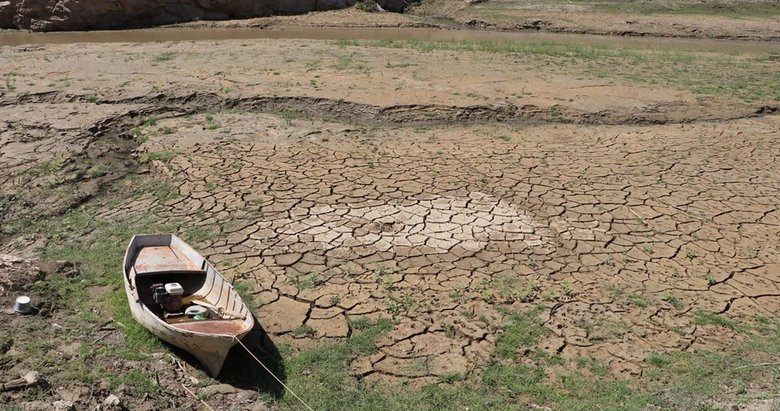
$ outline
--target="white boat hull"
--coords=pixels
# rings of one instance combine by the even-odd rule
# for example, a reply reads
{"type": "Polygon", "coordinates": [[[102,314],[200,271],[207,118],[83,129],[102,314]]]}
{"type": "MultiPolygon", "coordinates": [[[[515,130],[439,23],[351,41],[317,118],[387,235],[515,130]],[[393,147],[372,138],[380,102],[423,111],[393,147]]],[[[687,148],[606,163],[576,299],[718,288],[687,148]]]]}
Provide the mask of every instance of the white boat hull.
{"type": "Polygon", "coordinates": [[[134,236],[125,257],[124,274],[125,289],[133,318],[158,338],[190,353],[215,377],[219,374],[230,349],[254,327],[254,318],[249,310],[233,287],[204,259],[182,241],[171,235],[134,236]],[[226,319],[191,322],[180,324],[170,324],[150,309],[149,304],[142,296],[144,290],[143,286],[145,278],[157,279],[159,275],[176,279],[176,275],[184,276],[193,275],[205,275],[203,285],[191,292],[205,303],[236,316],[243,316],[243,318],[230,317],[226,319]],[[200,273],[184,271],[177,273],[183,267],[190,269],[197,266],[201,269],[200,273]],[[164,247],[169,247],[180,261],[176,261],[169,257],[164,247]],[[148,252],[142,251],[145,247],[149,248],[148,252]]]}

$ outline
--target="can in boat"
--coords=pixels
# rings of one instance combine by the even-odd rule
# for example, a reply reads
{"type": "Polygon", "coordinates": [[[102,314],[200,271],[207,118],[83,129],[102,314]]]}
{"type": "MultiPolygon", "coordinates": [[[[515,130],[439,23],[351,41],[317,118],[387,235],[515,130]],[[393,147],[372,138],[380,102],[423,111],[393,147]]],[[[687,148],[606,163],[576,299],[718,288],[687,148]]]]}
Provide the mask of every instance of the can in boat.
{"type": "Polygon", "coordinates": [[[208,309],[204,307],[196,305],[192,305],[185,310],[185,314],[191,317],[195,320],[204,320],[208,318],[208,309]]]}

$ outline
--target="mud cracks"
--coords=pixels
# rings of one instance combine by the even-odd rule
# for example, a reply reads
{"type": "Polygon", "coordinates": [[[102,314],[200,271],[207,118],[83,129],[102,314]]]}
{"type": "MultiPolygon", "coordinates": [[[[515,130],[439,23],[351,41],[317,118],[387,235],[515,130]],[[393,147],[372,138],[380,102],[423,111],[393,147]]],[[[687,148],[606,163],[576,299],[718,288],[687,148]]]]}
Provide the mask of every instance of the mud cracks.
{"type": "MultiPolygon", "coordinates": [[[[544,325],[551,331],[536,348],[568,358],[587,355],[604,361],[615,375],[640,376],[649,352],[730,347],[740,334],[712,325],[695,325],[695,312],[708,311],[747,321],[757,314],[772,316],[780,309],[780,261],[776,241],[780,234],[777,116],[687,124],[643,114],[605,116],[562,108],[554,118],[538,107],[434,106],[383,107],[323,99],[258,97],[232,100],[199,93],[180,97],[158,96],[90,102],[60,94],[29,96],[2,104],[3,192],[21,193],[31,186],[87,194],[62,197],[58,207],[36,202],[32,207],[46,214],[88,201],[99,219],[120,220],[151,213],[158,222],[180,221],[201,239],[200,247],[230,277],[249,283],[260,307],[256,310],[260,323],[277,338],[305,345],[308,340],[338,340],[351,335],[350,320],[359,317],[394,317],[399,323],[378,342],[380,353],[352,363],[353,371],[367,378],[408,378],[423,382],[454,373],[477,373],[493,354],[502,323],[501,309],[524,311],[542,304],[544,325]],[[124,188],[145,152],[152,171],[173,187],[171,196],[147,194],[116,204],[96,194],[124,188]],[[65,173],[46,173],[52,160],[65,173]],[[612,125],[575,125],[566,123],[607,123],[612,125]],[[153,153],[172,152],[163,159],[153,153]]],[[[9,201],[12,216],[31,211],[22,202],[9,201]]],[[[760,108],[746,109],[744,117],[755,117],[760,108]]]]}

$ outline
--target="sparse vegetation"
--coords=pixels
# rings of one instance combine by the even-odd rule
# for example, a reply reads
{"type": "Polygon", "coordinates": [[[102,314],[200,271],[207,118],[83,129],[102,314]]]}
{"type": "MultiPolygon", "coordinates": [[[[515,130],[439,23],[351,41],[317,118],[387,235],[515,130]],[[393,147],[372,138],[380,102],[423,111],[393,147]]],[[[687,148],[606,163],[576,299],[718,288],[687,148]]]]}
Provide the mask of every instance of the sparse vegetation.
{"type": "Polygon", "coordinates": [[[165,163],[170,162],[176,155],[174,151],[162,150],[164,151],[145,152],[140,156],[139,160],[141,164],[146,164],[152,161],[157,161],[165,163]]]}
{"type": "MultiPolygon", "coordinates": [[[[259,42],[242,42],[241,54],[228,49],[232,72],[174,70],[182,77],[154,79],[131,66],[133,86],[119,93],[90,85],[79,91],[38,89],[44,83],[65,81],[22,65],[28,54],[48,64],[53,50],[14,52],[7,65],[25,70],[4,75],[0,90],[10,116],[0,122],[13,171],[0,190],[1,249],[76,263],[30,286],[32,292],[52,298],[52,315],[16,317],[20,332],[0,333],[0,374],[26,369],[45,370],[45,384],[13,397],[50,402],[63,385],[83,385],[98,405],[107,392],[117,392],[128,409],[151,397],[163,401],[145,409],[186,408],[198,402],[259,395],[271,409],[298,410],[301,404],[281,388],[249,390],[238,395],[207,395],[200,387],[237,381],[233,375],[217,381],[186,365],[131,318],[122,283],[122,255],[132,233],[175,232],[215,262],[269,332],[262,341],[278,343],[278,375],[317,410],[708,410],[776,396],[780,373],[780,323],[770,316],[774,293],[746,299],[746,290],[774,280],[772,233],[772,117],[780,83],[773,58],[760,55],[675,52],[531,42],[387,41],[339,41],[342,48],[291,40],[278,57],[259,42]],[[751,103],[745,119],[700,123],[694,105],[738,104],[736,97],[751,103]],[[634,104],[629,83],[674,91],[634,104]],[[59,105],[79,113],[38,121],[23,117],[40,105],[49,114],[59,105]],[[97,146],[109,140],[122,149],[81,152],[70,147],[97,146]],[[16,208],[46,207],[47,216],[14,214],[16,208]],[[179,395],[181,383],[195,387],[196,398],[179,395]],[[521,77],[539,69],[542,86],[521,77]],[[559,79],[567,93],[545,95],[559,79]],[[609,89],[591,106],[592,90],[609,89]],[[201,87],[203,91],[180,94],[181,86],[201,87]],[[438,71],[441,62],[454,62],[452,71],[438,71]],[[725,181],[729,189],[704,191],[725,181]],[[693,97],[686,91],[729,99],[693,97]],[[9,83],[25,89],[11,96],[9,83]],[[621,125],[600,125],[619,117],[621,125]],[[77,200],[60,205],[67,194],[77,200]]],[[[178,58],[196,64],[222,49],[192,45],[154,45],[152,53],[122,56],[126,62],[162,67],[178,58]]],[[[268,388],[275,384],[260,368],[268,388]]]]}
{"type": "Polygon", "coordinates": [[[714,325],[726,328],[732,329],[736,329],[737,325],[736,322],[718,314],[706,311],[695,311],[695,323],[698,325],[714,325]]]}
{"type": "Polygon", "coordinates": [[[167,52],[164,52],[159,54],[154,57],[154,61],[157,62],[166,62],[174,60],[177,56],[175,52],[169,52],[171,51],[167,52]]]}
{"type": "Polygon", "coordinates": [[[359,0],[355,5],[354,7],[359,10],[367,12],[377,12],[378,10],[376,2],[373,0],[359,0]]]}
{"type": "Polygon", "coordinates": [[[678,310],[682,310],[684,308],[684,304],[681,298],[672,294],[664,294],[661,299],[663,301],[668,303],[678,310]]]}
{"type": "Polygon", "coordinates": [[[304,324],[295,328],[296,329],[292,332],[297,336],[313,336],[316,334],[316,330],[312,327],[308,325],[304,324]]]}
{"type": "MultiPolygon", "coordinates": [[[[511,54],[519,59],[534,58],[537,64],[546,68],[557,67],[569,73],[574,72],[594,78],[606,78],[654,86],[665,86],[687,89],[697,94],[720,95],[739,98],[745,101],[780,100],[780,72],[771,68],[773,63],[766,56],[712,55],[704,53],[682,52],[655,52],[632,49],[593,45],[589,46],[546,42],[474,41],[381,40],[371,41],[341,40],[337,43],[342,46],[361,46],[391,48],[409,48],[424,52],[447,51],[511,54]]],[[[555,118],[555,111],[551,108],[550,116],[555,118]]]]}

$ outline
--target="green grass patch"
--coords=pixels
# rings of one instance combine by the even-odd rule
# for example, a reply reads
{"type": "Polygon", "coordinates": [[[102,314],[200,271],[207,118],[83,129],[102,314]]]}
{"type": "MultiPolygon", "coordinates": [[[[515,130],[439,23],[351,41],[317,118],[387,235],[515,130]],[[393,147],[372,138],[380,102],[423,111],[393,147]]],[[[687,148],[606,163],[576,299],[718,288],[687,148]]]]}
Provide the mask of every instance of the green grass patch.
{"type": "MultiPolygon", "coordinates": [[[[757,394],[747,392],[752,383],[776,384],[780,379],[780,367],[768,368],[754,365],[780,358],[780,332],[776,323],[762,322],[752,341],[739,347],[734,355],[707,351],[664,354],[653,353],[647,357],[648,371],[640,382],[613,378],[606,363],[585,357],[566,365],[561,357],[542,353],[533,353],[520,364],[514,350],[508,350],[508,355],[499,355],[486,366],[480,375],[444,374],[439,377],[441,384],[412,388],[392,384],[370,385],[348,372],[351,360],[377,352],[374,340],[393,326],[387,319],[375,322],[360,317],[350,322],[354,333],[346,343],[326,344],[295,355],[290,353],[285,361],[288,378],[287,383],[316,409],[370,410],[441,410],[458,409],[481,410],[526,410],[531,403],[563,410],[705,410],[715,409],[724,399],[757,394]],[[546,367],[565,364],[567,370],[552,379],[546,367]]],[[[540,312],[536,311],[505,313],[506,326],[496,342],[511,347],[534,344],[537,338],[545,333],[537,318],[540,312]]],[[[285,396],[278,402],[282,409],[296,409],[300,406],[289,396],[285,396]]]]}
{"type": "Polygon", "coordinates": [[[506,312],[504,318],[505,324],[503,330],[498,336],[496,340],[496,352],[501,358],[516,359],[518,348],[534,346],[539,337],[546,335],[550,332],[547,328],[543,327],[539,315],[544,308],[540,306],[529,312],[506,312]]]}
{"type": "Polygon", "coordinates": [[[718,314],[706,311],[695,311],[695,324],[700,325],[714,325],[734,330],[737,329],[737,324],[736,322],[718,314]]]}
{"type": "Polygon", "coordinates": [[[247,282],[241,281],[234,281],[233,285],[235,290],[239,295],[248,308],[252,311],[256,308],[255,296],[251,292],[251,288],[247,282]]]}
{"type": "Polygon", "coordinates": [[[311,336],[309,337],[316,335],[316,330],[312,327],[308,325],[304,324],[297,327],[293,330],[293,334],[297,336],[311,336]]]}
{"type": "Polygon", "coordinates": [[[682,310],[684,308],[684,304],[681,298],[678,296],[671,294],[664,294],[661,298],[661,300],[668,303],[678,310],[682,310]]]}
{"type": "Polygon", "coordinates": [[[179,196],[179,192],[177,188],[166,182],[161,182],[152,187],[152,193],[155,198],[161,203],[178,198],[179,196]]]}

